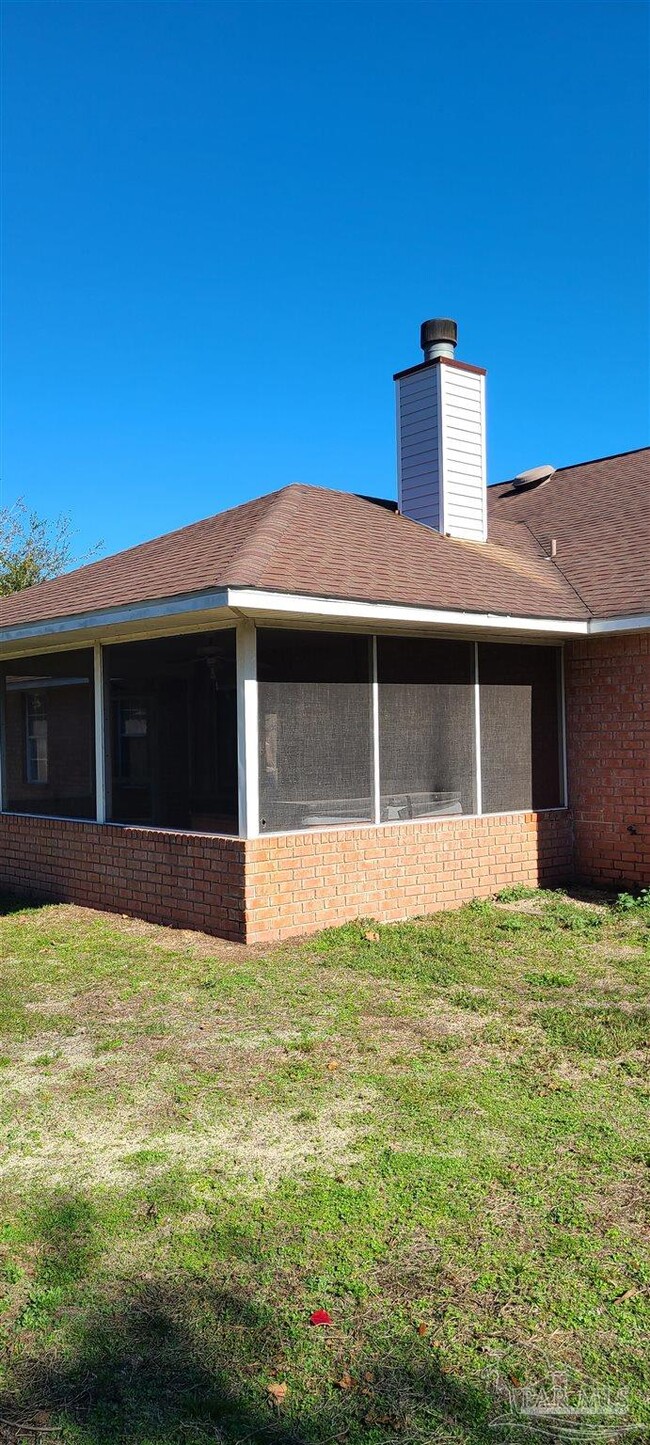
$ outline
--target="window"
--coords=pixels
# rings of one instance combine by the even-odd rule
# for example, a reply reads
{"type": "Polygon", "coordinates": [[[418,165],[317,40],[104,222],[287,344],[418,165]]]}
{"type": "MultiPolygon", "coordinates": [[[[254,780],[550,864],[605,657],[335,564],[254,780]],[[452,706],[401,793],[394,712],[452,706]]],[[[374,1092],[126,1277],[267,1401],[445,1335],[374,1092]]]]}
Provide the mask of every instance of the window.
{"type": "Polygon", "coordinates": [[[347,634],[261,629],[257,641],[259,714],[260,824],[262,831],[326,826],[339,823],[369,821],[372,817],[372,779],[371,638],[347,634]]]}
{"type": "Polygon", "coordinates": [[[45,693],[33,691],[25,693],[26,755],[26,781],[30,784],[46,784],[48,780],[47,715],[46,708],[45,693]]]}
{"type": "Polygon", "coordinates": [[[10,661],[0,667],[0,687],[4,694],[5,764],[6,810],[73,818],[91,818],[95,816],[94,689],[93,655],[91,649],[73,650],[10,661]]]}
{"type": "Polygon", "coordinates": [[[561,654],[558,648],[545,646],[484,643],[478,647],[480,695],[481,763],[483,811],[487,813],[521,809],[540,809],[561,806],[563,801],[560,761],[561,732],[559,671],[561,654]]]}
{"type": "Polygon", "coordinates": [[[474,812],[476,806],[475,777],[473,645],[465,642],[395,637],[377,638],[377,662],[379,702],[379,748],[382,821],[474,812]]]}
{"type": "Polygon", "coordinates": [[[145,784],[148,776],[148,720],[146,703],[136,700],[131,701],[122,698],[117,700],[117,710],[116,731],[117,737],[116,760],[116,778],[126,786],[141,786],[145,784]]]}

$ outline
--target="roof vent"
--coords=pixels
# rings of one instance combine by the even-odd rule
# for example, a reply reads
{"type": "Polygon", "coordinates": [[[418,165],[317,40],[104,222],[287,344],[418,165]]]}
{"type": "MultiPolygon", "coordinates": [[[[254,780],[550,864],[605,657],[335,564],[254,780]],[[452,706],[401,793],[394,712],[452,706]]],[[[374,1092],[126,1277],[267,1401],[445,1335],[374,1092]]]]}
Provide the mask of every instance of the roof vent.
{"type": "Polygon", "coordinates": [[[513,479],[512,484],[513,488],[518,491],[536,487],[541,485],[549,480],[554,474],[556,469],[549,465],[542,465],[519,474],[513,479]]]}

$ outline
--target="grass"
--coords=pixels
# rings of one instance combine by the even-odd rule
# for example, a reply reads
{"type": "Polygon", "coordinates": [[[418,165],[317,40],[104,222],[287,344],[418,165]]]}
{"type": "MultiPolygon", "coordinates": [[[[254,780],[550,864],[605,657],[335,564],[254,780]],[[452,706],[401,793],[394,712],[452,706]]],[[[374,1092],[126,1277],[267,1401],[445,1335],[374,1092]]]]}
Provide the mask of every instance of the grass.
{"type": "Polygon", "coordinates": [[[252,950],[67,906],[7,907],[0,919],[0,1440],[93,1445],[266,1441],[488,1445],[505,1390],[566,1376],[568,1392],[604,1388],[625,1392],[632,1421],[650,1423],[646,1341],[650,1273],[646,1222],[650,910],[512,889],[502,899],[391,927],[361,921],[273,951],[252,950]],[[311,1327],[310,1313],[328,1309],[332,1325],[311,1327]]]}

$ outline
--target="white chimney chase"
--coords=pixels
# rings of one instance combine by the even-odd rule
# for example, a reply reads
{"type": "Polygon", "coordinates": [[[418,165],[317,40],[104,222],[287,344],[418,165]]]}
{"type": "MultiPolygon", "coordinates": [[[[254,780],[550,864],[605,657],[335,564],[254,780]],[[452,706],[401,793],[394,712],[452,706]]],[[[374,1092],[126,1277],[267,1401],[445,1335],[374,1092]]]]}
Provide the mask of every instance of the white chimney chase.
{"type": "Polygon", "coordinates": [[[458,328],[453,320],[439,318],[422,323],[421,340],[425,361],[395,375],[397,410],[398,504],[401,513],[445,535],[484,543],[487,538],[487,493],[485,415],[485,370],[454,360],[458,328]]]}

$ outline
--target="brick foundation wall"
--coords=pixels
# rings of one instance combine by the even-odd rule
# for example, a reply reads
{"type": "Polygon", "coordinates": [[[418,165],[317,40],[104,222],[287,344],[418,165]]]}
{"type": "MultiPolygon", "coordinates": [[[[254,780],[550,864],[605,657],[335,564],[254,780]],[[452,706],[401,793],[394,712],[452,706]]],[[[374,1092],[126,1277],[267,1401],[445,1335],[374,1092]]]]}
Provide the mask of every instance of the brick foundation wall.
{"type": "Polygon", "coordinates": [[[599,883],[650,885],[650,637],[647,633],[625,637],[605,637],[567,644],[565,663],[569,789],[575,828],[575,871],[578,878],[599,883]]]}
{"type": "Polygon", "coordinates": [[[572,872],[572,832],[569,814],[561,812],[526,813],[345,829],[329,829],[300,834],[271,835],[248,842],[246,857],[246,934],[248,942],[263,942],[310,931],[363,916],[386,922],[450,907],[518,882],[531,886],[568,881],[572,872]]]}
{"type": "Polygon", "coordinates": [[[241,942],[245,937],[244,877],[244,843],[238,839],[16,815],[0,815],[0,887],[23,894],[134,915],[162,924],[199,929],[241,942]]]}
{"type": "Polygon", "coordinates": [[[565,812],[445,820],[267,836],[246,842],[239,839],[14,815],[0,815],[0,886],[20,893],[136,915],[157,923],[195,928],[239,941],[264,942],[311,931],[363,915],[387,921],[455,905],[513,883],[560,883],[572,875],[571,821],[565,812]]]}

